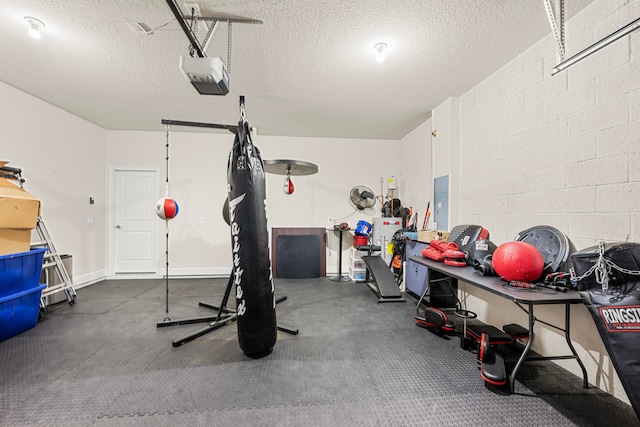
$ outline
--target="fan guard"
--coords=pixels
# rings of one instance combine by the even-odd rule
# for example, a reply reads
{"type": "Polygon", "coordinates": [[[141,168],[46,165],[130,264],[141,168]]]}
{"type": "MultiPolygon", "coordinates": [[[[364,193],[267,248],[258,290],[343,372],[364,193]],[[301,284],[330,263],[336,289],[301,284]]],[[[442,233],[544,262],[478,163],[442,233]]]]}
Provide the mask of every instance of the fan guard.
{"type": "Polygon", "coordinates": [[[351,201],[357,209],[362,210],[373,207],[376,202],[376,198],[374,192],[369,188],[365,186],[356,186],[351,189],[350,194],[350,199],[351,201]]]}

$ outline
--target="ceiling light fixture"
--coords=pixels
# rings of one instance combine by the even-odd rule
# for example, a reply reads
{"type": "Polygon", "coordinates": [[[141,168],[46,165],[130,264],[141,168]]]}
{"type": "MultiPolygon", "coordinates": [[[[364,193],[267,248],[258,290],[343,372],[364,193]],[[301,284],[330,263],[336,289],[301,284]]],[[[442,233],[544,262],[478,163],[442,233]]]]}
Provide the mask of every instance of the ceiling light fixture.
{"type": "Polygon", "coordinates": [[[27,16],[23,17],[27,23],[28,23],[30,27],[28,31],[28,33],[32,38],[36,39],[40,39],[41,37],[40,29],[45,27],[45,24],[40,20],[33,17],[27,16]]]}
{"type": "Polygon", "coordinates": [[[376,55],[376,59],[378,63],[384,62],[385,58],[385,54],[384,52],[387,47],[387,43],[379,43],[374,46],[374,48],[377,52],[376,55]]]}

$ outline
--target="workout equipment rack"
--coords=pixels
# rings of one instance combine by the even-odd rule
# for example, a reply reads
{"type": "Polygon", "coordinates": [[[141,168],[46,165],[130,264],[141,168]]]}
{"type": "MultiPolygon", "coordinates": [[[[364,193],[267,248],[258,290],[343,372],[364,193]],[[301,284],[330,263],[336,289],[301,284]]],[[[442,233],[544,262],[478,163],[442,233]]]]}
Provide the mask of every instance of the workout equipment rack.
{"type": "Polygon", "coordinates": [[[76,298],[76,294],[72,281],[47,229],[42,217],[38,217],[37,221],[36,230],[40,241],[30,243],[32,248],[37,247],[48,248],[44,255],[43,270],[53,267],[56,274],[59,280],[59,284],[47,287],[42,292],[40,304],[40,308],[46,308],[45,302],[47,297],[59,292],[65,292],[66,298],[70,305],[74,305],[76,298]]]}

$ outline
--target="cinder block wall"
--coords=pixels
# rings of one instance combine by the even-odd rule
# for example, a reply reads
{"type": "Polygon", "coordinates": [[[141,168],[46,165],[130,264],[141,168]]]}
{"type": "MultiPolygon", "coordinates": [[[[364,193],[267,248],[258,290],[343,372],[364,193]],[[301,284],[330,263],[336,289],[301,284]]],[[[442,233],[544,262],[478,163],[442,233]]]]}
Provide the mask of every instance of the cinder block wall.
{"type": "MultiPolygon", "coordinates": [[[[551,70],[557,62],[555,42],[550,35],[520,55],[460,98],[460,215],[451,222],[481,224],[491,231],[492,240],[499,244],[514,239],[516,233],[532,226],[544,224],[556,227],[566,233],[578,249],[594,245],[599,241],[640,241],[640,32],[634,32],[557,75],[551,77],[551,70]]],[[[640,1],[597,0],[568,22],[566,28],[567,58],[640,16],[640,1]]],[[[572,337],[588,369],[590,382],[623,400],[627,399],[589,314],[584,306],[578,305],[572,309],[572,337]]],[[[516,320],[526,326],[526,316],[512,304],[469,288],[468,303],[487,321],[498,326],[516,320]]],[[[565,354],[566,346],[559,332],[546,327],[538,327],[536,350],[546,354],[565,354]]],[[[561,323],[563,313],[560,307],[546,307],[536,311],[537,316],[561,323]]],[[[576,374],[580,372],[575,361],[563,361],[562,365],[576,374]]]]}

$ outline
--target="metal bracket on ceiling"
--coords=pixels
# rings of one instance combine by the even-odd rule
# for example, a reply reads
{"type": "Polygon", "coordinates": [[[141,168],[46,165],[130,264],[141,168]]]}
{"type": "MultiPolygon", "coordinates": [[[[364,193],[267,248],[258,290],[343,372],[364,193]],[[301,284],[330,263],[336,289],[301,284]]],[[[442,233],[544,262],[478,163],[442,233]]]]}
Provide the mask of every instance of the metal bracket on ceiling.
{"type": "Polygon", "coordinates": [[[571,57],[557,64],[552,70],[552,76],[576,63],[626,35],[640,28],[640,18],[638,18],[621,28],[617,30],[571,57]]]}
{"type": "Polygon", "coordinates": [[[555,0],[555,9],[551,4],[551,0],[544,0],[546,11],[553,34],[556,41],[557,59],[557,63],[564,61],[565,49],[564,4],[564,0],[555,0]]]}
{"type": "Polygon", "coordinates": [[[183,15],[175,0],[166,0],[169,7],[189,40],[193,53],[200,57],[206,57],[206,50],[210,42],[219,22],[226,22],[228,25],[228,32],[227,69],[230,73],[231,53],[232,27],[232,23],[256,24],[263,24],[263,21],[231,14],[219,13],[215,13],[214,16],[202,16],[194,14],[190,15],[183,15]],[[199,21],[210,22],[207,33],[202,41],[199,41],[196,33],[193,29],[197,29],[199,21]]]}
{"type": "Polygon", "coordinates": [[[551,0],[544,0],[546,10],[554,37],[557,45],[557,64],[552,70],[552,76],[560,72],[608,45],[628,34],[640,28],[640,17],[621,28],[617,30],[574,55],[567,59],[564,58],[565,54],[565,35],[564,0],[556,0],[555,11],[551,4],[551,0]]]}

